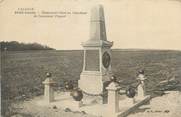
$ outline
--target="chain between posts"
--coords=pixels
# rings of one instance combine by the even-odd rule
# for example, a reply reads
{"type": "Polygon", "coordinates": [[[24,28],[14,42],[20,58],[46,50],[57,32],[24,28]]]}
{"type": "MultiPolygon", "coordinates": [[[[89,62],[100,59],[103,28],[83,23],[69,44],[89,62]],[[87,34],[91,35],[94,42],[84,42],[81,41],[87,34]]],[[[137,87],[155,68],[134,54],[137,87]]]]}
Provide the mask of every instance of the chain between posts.
{"type": "MultiPolygon", "coordinates": [[[[107,95],[108,92],[106,91],[102,93],[98,94],[94,94],[88,93],[82,90],[81,90],[83,93],[89,96],[102,96],[102,97],[107,95]]],[[[126,94],[126,90],[123,94],[123,92],[118,92],[119,95],[123,95],[126,94]]],[[[139,85],[138,83],[137,87],[139,85]]],[[[118,84],[120,85],[119,82],[118,84]]],[[[135,86],[134,88],[136,88],[135,86]]],[[[120,88],[120,90],[121,90],[121,89],[120,88]]]]}
{"type": "Polygon", "coordinates": [[[82,90],[83,93],[89,96],[102,96],[102,97],[108,93],[106,92],[98,94],[91,94],[86,92],[82,90]]]}

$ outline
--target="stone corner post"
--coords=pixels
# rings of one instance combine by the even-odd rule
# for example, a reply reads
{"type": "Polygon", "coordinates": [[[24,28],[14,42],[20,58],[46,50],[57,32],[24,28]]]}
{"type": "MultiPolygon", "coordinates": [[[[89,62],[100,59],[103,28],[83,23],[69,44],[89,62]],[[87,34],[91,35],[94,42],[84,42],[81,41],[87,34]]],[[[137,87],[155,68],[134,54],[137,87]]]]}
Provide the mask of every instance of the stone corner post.
{"type": "Polygon", "coordinates": [[[137,97],[140,98],[144,98],[145,96],[145,83],[144,82],[147,78],[143,75],[145,74],[139,74],[137,80],[139,81],[139,85],[137,87],[137,97]]]}
{"type": "Polygon", "coordinates": [[[54,82],[51,78],[47,76],[48,77],[44,80],[46,81],[43,81],[44,87],[44,100],[49,103],[53,101],[54,101],[54,89],[53,88],[54,84],[56,84],[56,82],[54,82]]]}
{"type": "Polygon", "coordinates": [[[119,94],[118,93],[120,89],[119,85],[115,82],[111,82],[108,86],[108,87],[105,88],[108,90],[108,110],[112,112],[110,113],[115,113],[119,112],[119,94]]]}

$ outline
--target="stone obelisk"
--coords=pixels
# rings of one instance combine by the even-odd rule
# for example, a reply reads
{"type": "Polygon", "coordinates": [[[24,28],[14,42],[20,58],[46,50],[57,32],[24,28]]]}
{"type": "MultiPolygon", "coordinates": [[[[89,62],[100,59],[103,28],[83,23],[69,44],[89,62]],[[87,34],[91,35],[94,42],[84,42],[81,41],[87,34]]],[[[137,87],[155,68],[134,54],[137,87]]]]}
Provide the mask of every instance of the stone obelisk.
{"type": "Polygon", "coordinates": [[[80,76],[80,79],[78,83],[79,87],[84,93],[88,95],[97,96],[103,94],[104,89],[104,83],[109,80],[109,76],[110,78],[112,74],[111,69],[111,52],[110,48],[112,47],[113,43],[114,42],[111,42],[107,41],[105,23],[103,6],[101,5],[95,5],[91,10],[90,29],[90,38],[86,42],[82,43],[82,45],[84,49],[84,57],[83,68],[82,72],[80,76]]]}

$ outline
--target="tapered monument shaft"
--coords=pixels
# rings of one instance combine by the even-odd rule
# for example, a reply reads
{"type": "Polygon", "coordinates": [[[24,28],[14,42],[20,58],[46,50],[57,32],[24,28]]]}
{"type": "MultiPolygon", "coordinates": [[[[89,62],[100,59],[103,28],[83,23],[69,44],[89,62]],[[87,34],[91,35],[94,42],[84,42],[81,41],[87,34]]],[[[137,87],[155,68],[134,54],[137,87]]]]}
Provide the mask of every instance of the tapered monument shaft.
{"type": "Polygon", "coordinates": [[[91,11],[91,15],[90,26],[90,39],[93,40],[105,40],[105,41],[107,40],[106,35],[105,21],[104,16],[104,10],[102,6],[103,5],[98,5],[94,7],[93,7],[91,11]]]}

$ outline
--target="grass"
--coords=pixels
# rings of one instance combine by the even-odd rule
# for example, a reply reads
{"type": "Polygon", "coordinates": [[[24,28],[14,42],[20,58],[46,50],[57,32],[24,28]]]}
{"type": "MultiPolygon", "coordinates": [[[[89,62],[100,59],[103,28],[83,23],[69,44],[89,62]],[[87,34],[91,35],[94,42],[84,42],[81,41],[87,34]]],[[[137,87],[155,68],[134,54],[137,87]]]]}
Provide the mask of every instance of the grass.
{"type": "MultiPolygon", "coordinates": [[[[78,50],[64,51],[59,51],[53,50],[51,51],[18,51],[14,52],[8,51],[6,52],[2,52],[1,57],[2,78],[1,82],[2,102],[3,107],[2,110],[2,114],[5,114],[5,111],[8,110],[9,104],[13,101],[25,99],[30,98],[43,94],[43,86],[42,81],[46,79],[45,74],[47,72],[51,72],[54,80],[58,82],[58,87],[63,87],[64,82],[68,80],[72,80],[75,82],[74,85],[77,85],[77,81],[81,72],[83,64],[83,51],[78,50]]],[[[159,82],[169,78],[174,77],[181,82],[181,51],[144,50],[112,50],[112,70],[114,74],[118,79],[122,81],[122,86],[126,87],[131,84],[135,85],[137,83],[136,80],[137,71],[140,69],[145,69],[145,74],[148,79],[146,83],[147,89],[150,90],[154,89],[159,82]]]]}

